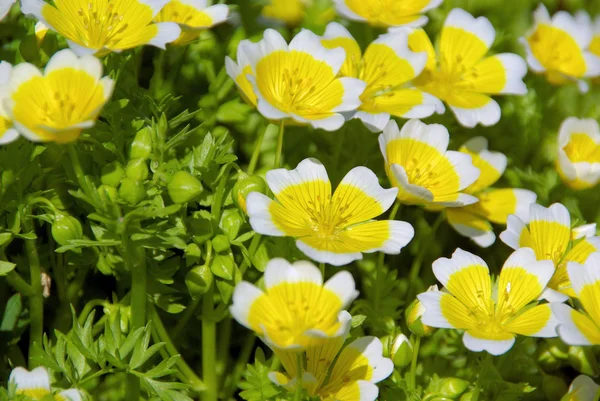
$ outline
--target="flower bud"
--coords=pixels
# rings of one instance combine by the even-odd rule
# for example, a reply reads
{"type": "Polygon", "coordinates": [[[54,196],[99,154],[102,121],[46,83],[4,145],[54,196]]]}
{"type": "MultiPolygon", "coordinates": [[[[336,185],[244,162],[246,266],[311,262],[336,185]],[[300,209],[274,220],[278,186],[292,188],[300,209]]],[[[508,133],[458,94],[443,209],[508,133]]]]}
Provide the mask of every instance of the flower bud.
{"type": "Polygon", "coordinates": [[[468,381],[458,378],[454,378],[451,377],[442,379],[439,392],[446,397],[453,399],[457,398],[466,391],[470,384],[468,381]]]}
{"type": "Polygon", "coordinates": [[[403,334],[399,334],[393,341],[391,349],[390,356],[396,368],[403,368],[407,366],[411,363],[413,355],[413,347],[408,338],[403,334]]]}
{"type": "Polygon", "coordinates": [[[391,358],[391,356],[390,356],[393,340],[392,336],[391,335],[387,335],[383,337],[379,340],[382,342],[383,350],[382,355],[387,358],[391,358]]]}
{"type": "Polygon", "coordinates": [[[67,245],[70,240],[78,239],[82,239],[83,235],[83,232],[81,224],[77,219],[71,216],[60,213],[54,216],[54,220],[51,231],[53,237],[56,242],[62,246],[67,245]]]}
{"type": "Polygon", "coordinates": [[[551,401],[556,401],[560,400],[563,395],[567,393],[568,387],[564,380],[559,377],[550,375],[543,375],[542,382],[542,390],[547,399],[551,401]]]}
{"type": "Polygon", "coordinates": [[[548,347],[549,352],[558,360],[567,360],[569,352],[569,346],[564,343],[558,338],[552,338],[546,340],[548,347]]]}
{"type": "Polygon", "coordinates": [[[221,234],[216,236],[211,240],[213,248],[217,253],[227,252],[230,248],[230,244],[228,239],[227,236],[221,234]]]}
{"type": "Polygon", "coordinates": [[[232,257],[228,255],[216,255],[213,259],[211,265],[211,270],[214,275],[223,279],[227,280],[231,280],[233,277],[235,267],[235,263],[232,257]]]}
{"type": "Polygon", "coordinates": [[[221,219],[220,226],[223,231],[227,236],[230,241],[234,240],[238,236],[240,228],[241,228],[245,221],[240,211],[236,208],[228,208],[223,211],[221,219]]]}
{"type": "Polygon", "coordinates": [[[152,152],[153,138],[152,131],[152,127],[145,127],[140,130],[136,133],[135,137],[131,145],[130,152],[130,159],[148,159],[152,152]]]}
{"type": "Polygon", "coordinates": [[[561,365],[561,361],[555,357],[550,350],[551,346],[547,343],[542,343],[539,347],[536,353],[537,362],[540,366],[545,372],[551,372],[557,370],[561,365]]]}
{"type": "Polygon", "coordinates": [[[579,372],[585,374],[589,376],[595,377],[600,374],[600,369],[598,363],[594,354],[591,347],[573,346],[569,348],[568,360],[571,366],[579,372]]]}
{"type": "Polygon", "coordinates": [[[195,299],[203,295],[208,291],[211,286],[213,282],[213,274],[208,266],[202,265],[203,266],[198,265],[191,269],[186,275],[185,282],[191,297],[195,299]]]}
{"type": "Polygon", "coordinates": [[[247,214],[246,205],[246,199],[249,193],[254,192],[265,193],[267,188],[266,182],[262,177],[255,175],[249,175],[241,172],[234,186],[232,194],[234,203],[245,213],[247,214]]]}
{"type": "Polygon", "coordinates": [[[118,192],[116,188],[103,184],[98,187],[98,193],[102,201],[105,203],[111,204],[115,202],[117,198],[118,194],[118,192]]]}
{"type": "Polygon", "coordinates": [[[128,177],[124,177],[121,182],[118,193],[119,197],[124,200],[131,205],[135,205],[146,197],[146,192],[143,184],[139,181],[134,180],[128,177]]]}
{"type": "Polygon", "coordinates": [[[186,203],[198,197],[203,191],[203,187],[201,182],[188,172],[180,171],[173,175],[168,185],[168,193],[174,203],[186,203]]]}
{"type": "Polygon", "coordinates": [[[477,394],[473,391],[471,391],[466,393],[465,393],[461,396],[460,401],[471,401],[475,399],[475,394],[477,394]]]}
{"type": "Polygon", "coordinates": [[[125,176],[125,171],[123,167],[120,163],[116,162],[112,162],[102,167],[101,172],[101,183],[108,186],[115,188],[119,186],[121,179],[125,176]]]}
{"type": "Polygon", "coordinates": [[[149,172],[147,164],[145,160],[140,158],[136,159],[130,160],[126,168],[126,173],[127,177],[137,181],[143,181],[147,179],[149,175],[149,172]]]}
{"type": "MultiPolygon", "coordinates": [[[[424,325],[421,321],[421,318],[425,311],[425,309],[421,302],[416,298],[409,306],[405,311],[405,316],[408,328],[411,332],[420,337],[424,337],[432,335],[435,329],[429,326],[424,325]]],[[[434,286],[429,287],[427,291],[438,291],[437,285],[432,285],[434,286]]]]}

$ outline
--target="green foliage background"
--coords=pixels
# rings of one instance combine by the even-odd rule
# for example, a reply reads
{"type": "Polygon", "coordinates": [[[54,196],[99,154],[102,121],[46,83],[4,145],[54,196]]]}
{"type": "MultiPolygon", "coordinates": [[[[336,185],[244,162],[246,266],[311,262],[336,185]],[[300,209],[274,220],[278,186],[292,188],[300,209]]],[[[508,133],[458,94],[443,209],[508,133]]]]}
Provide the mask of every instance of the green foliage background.
{"type": "MultiPolygon", "coordinates": [[[[267,128],[267,121],[243,102],[224,70],[224,56],[234,56],[238,41],[245,38],[259,39],[266,26],[258,3],[240,0],[231,3],[238,15],[232,22],[205,32],[197,42],[163,52],[150,47],[104,57],[106,72],[117,80],[116,92],[95,127],[85,132],[70,155],[66,146],[33,144],[23,139],[0,149],[0,276],[0,314],[0,384],[5,384],[12,366],[25,365],[27,356],[54,370],[58,387],[84,389],[92,400],[127,400],[132,376],[141,380],[144,397],[153,400],[187,400],[207,397],[200,379],[208,375],[202,368],[204,332],[216,334],[214,374],[221,399],[271,400],[289,397],[269,382],[266,374],[276,365],[269,351],[248,331],[232,321],[226,309],[235,284],[242,278],[255,283],[270,258],[304,259],[290,239],[264,238],[259,243],[230,195],[238,173],[247,167],[257,136],[267,128]],[[26,297],[15,295],[19,277],[30,283],[31,246],[37,250],[42,268],[53,280],[50,296],[44,300],[44,342],[29,350],[27,329],[31,314],[26,297]],[[175,204],[169,191],[176,171],[186,171],[202,183],[203,190],[188,204],[175,204]],[[147,270],[148,323],[131,314],[132,284],[141,265],[147,270]],[[214,237],[225,235],[231,246],[219,252],[213,251],[214,237]]],[[[497,186],[529,188],[538,194],[538,204],[564,203],[578,222],[600,222],[600,192],[597,188],[575,193],[562,184],[555,170],[557,130],[562,120],[571,116],[600,119],[600,85],[583,96],[575,86],[553,87],[542,77],[527,75],[528,95],[501,98],[502,120],[491,128],[462,129],[450,113],[425,120],[444,124],[451,131],[451,150],[475,135],[488,137],[491,148],[509,156],[509,168],[497,186]]],[[[594,350],[562,346],[558,340],[520,340],[510,352],[488,363],[479,355],[465,351],[457,332],[441,330],[422,344],[417,391],[408,392],[402,370],[380,385],[381,400],[425,399],[442,401],[443,378],[458,377],[483,389],[481,400],[558,400],[577,373],[600,374],[594,350]]],[[[349,266],[362,293],[350,312],[356,317],[352,336],[409,334],[402,315],[405,307],[434,281],[430,263],[459,247],[482,256],[496,273],[511,250],[499,240],[486,250],[455,234],[444,222],[432,233],[439,215],[405,205],[398,216],[415,226],[416,236],[401,256],[385,257],[383,289],[374,291],[378,255],[366,255],[364,260],[349,266]]],[[[333,134],[301,127],[286,128],[283,162],[290,169],[305,157],[315,157],[325,164],[334,185],[354,166],[364,165],[374,170],[388,187],[376,137],[357,121],[352,121],[333,134]]],[[[435,38],[448,12],[456,6],[489,18],[498,32],[491,52],[524,52],[518,40],[531,25],[531,15],[537,0],[448,0],[431,14],[426,31],[435,38]]],[[[33,32],[34,20],[25,19],[16,8],[0,26],[0,59],[15,63],[27,61],[42,67],[57,49],[66,47],[63,39],[50,32],[39,50],[33,32]]],[[[592,15],[600,14],[600,0],[543,1],[551,11],[584,9],[592,15]]],[[[262,174],[272,167],[277,130],[268,130],[257,169],[262,174]]],[[[302,26],[322,34],[326,23],[317,16],[330,5],[316,0],[302,26]]],[[[364,25],[350,22],[349,28],[363,48],[381,32],[364,25]]],[[[296,31],[282,27],[281,31],[289,40],[296,31]]],[[[9,399],[9,389],[0,391],[0,399],[9,399]]],[[[328,266],[327,276],[337,270],[328,266]]]]}

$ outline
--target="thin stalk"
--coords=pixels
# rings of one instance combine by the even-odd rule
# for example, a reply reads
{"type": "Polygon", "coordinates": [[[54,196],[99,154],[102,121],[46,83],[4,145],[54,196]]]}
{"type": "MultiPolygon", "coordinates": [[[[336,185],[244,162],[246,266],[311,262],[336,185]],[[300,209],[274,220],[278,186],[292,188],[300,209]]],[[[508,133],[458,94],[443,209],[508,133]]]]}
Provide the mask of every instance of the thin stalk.
{"type": "Polygon", "coordinates": [[[256,140],[253,152],[248,167],[248,171],[247,169],[248,174],[253,174],[256,168],[261,151],[263,140],[265,136],[266,131],[274,128],[271,127],[276,127],[272,124],[269,124],[265,130],[260,131],[256,140]]]}
{"type": "Polygon", "coordinates": [[[202,369],[204,382],[206,386],[206,390],[203,396],[203,401],[217,401],[218,389],[217,390],[216,359],[216,323],[213,316],[214,310],[214,283],[204,296],[203,301],[202,326],[202,369]]]}
{"type": "Polygon", "coordinates": [[[321,274],[324,280],[325,278],[325,263],[319,263],[319,268],[321,272],[321,274]]]}
{"type": "Polygon", "coordinates": [[[201,379],[197,376],[193,369],[187,364],[177,349],[169,335],[155,307],[150,303],[149,310],[149,315],[152,322],[153,331],[155,331],[156,335],[160,342],[165,343],[165,349],[169,357],[180,356],[177,360],[176,365],[194,391],[199,392],[205,389],[205,386],[201,379]]]}
{"type": "Polygon", "coordinates": [[[218,384],[218,388],[222,388],[222,381],[223,375],[227,368],[229,360],[229,352],[231,340],[232,326],[232,320],[230,317],[226,317],[218,326],[219,336],[220,341],[219,342],[217,352],[217,375],[219,379],[218,384]]]}
{"type": "MultiPolygon", "coordinates": [[[[374,286],[374,298],[373,303],[375,310],[379,310],[380,303],[381,299],[381,288],[382,280],[384,280],[385,275],[381,273],[383,273],[385,258],[385,253],[380,252],[378,257],[378,261],[376,265],[376,274],[374,286]]],[[[395,218],[400,209],[401,203],[398,201],[396,201],[389,215],[388,220],[395,220],[395,218]]]]}
{"type": "Polygon", "coordinates": [[[231,380],[228,384],[223,399],[227,400],[231,399],[236,389],[236,387],[240,380],[253,351],[255,342],[255,337],[256,336],[252,335],[247,336],[235,365],[232,371],[231,380]]]}
{"type": "MultiPolygon", "coordinates": [[[[420,273],[425,255],[428,249],[429,248],[425,246],[421,246],[419,251],[411,266],[409,278],[410,288],[415,288],[414,284],[420,273]]],[[[431,230],[430,239],[432,241],[434,241],[438,230],[445,217],[443,212],[441,212],[434,223],[431,230]]],[[[408,292],[409,300],[413,295],[410,289],[408,292]]]]}
{"type": "Polygon", "coordinates": [[[189,303],[181,317],[178,321],[173,330],[171,330],[171,337],[173,340],[177,340],[183,330],[187,326],[189,321],[194,315],[201,303],[202,299],[201,297],[196,298],[198,299],[193,300],[189,303]]]}
{"type": "Polygon", "coordinates": [[[295,394],[294,401],[301,401],[302,399],[303,387],[303,353],[298,351],[297,356],[297,379],[296,390],[295,394]]]}
{"type": "Polygon", "coordinates": [[[486,355],[481,367],[480,372],[478,378],[476,382],[475,388],[472,399],[474,401],[478,401],[482,390],[482,386],[481,385],[487,373],[487,371],[492,363],[492,355],[486,352],[486,355]]]}
{"type": "Polygon", "coordinates": [[[280,123],[280,127],[278,137],[277,144],[277,148],[274,161],[274,168],[279,168],[281,165],[281,161],[283,148],[284,132],[285,126],[284,119],[282,119],[280,123]]]}
{"type": "MultiPolygon", "coordinates": [[[[35,355],[33,347],[35,343],[41,346],[43,334],[43,311],[44,307],[43,302],[43,293],[41,275],[42,274],[39,257],[36,245],[36,239],[26,239],[25,243],[30,269],[30,280],[31,292],[29,296],[30,332],[29,359],[29,365],[30,369],[38,366],[34,361],[35,355]]],[[[26,232],[34,232],[33,222],[29,216],[23,216],[23,227],[26,232]]]]}
{"type": "Polygon", "coordinates": [[[18,292],[24,296],[29,297],[33,294],[33,290],[31,286],[18,274],[14,269],[5,276],[7,283],[11,286],[18,292]]]}
{"type": "Polygon", "coordinates": [[[411,362],[409,377],[409,381],[408,386],[409,390],[414,391],[416,388],[416,371],[420,347],[421,337],[417,336],[414,343],[413,350],[413,354],[411,362]]]}

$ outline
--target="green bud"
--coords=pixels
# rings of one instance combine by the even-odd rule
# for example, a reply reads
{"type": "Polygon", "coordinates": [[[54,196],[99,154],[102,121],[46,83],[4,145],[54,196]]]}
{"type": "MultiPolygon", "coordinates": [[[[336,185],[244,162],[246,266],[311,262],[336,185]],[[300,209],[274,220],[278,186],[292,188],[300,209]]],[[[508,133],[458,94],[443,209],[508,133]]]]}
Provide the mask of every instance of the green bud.
{"type": "Polygon", "coordinates": [[[228,239],[227,236],[221,234],[214,237],[211,242],[212,242],[213,249],[218,253],[227,252],[230,248],[230,244],[228,239]]]}
{"type": "Polygon", "coordinates": [[[554,356],[552,352],[550,352],[550,344],[546,343],[542,343],[539,347],[536,353],[536,358],[538,363],[543,370],[547,372],[551,372],[557,370],[561,365],[561,361],[554,356]]]}
{"type": "Polygon", "coordinates": [[[390,356],[396,368],[403,368],[407,366],[411,363],[413,355],[413,347],[408,338],[403,334],[399,334],[394,340],[391,347],[390,356]]]}
{"type": "Polygon", "coordinates": [[[203,191],[203,187],[201,182],[188,172],[180,171],[173,175],[168,185],[168,193],[174,203],[186,203],[198,197],[203,191]]]}
{"type": "Polygon", "coordinates": [[[216,114],[217,120],[221,123],[229,124],[234,123],[238,123],[242,122],[246,120],[248,114],[252,111],[252,107],[247,104],[241,102],[237,99],[230,101],[223,104],[218,108],[216,114]]]}
{"type": "Polygon", "coordinates": [[[130,160],[126,168],[126,173],[127,177],[137,181],[143,181],[147,179],[149,175],[149,171],[148,169],[147,162],[143,159],[134,159],[130,160]]]}
{"type": "Polygon", "coordinates": [[[391,358],[390,354],[392,345],[393,339],[391,335],[386,335],[380,339],[382,343],[383,347],[383,351],[382,355],[387,358],[391,358]]]}
{"type": "Polygon", "coordinates": [[[262,177],[255,175],[249,175],[245,173],[240,173],[238,179],[234,185],[232,193],[234,202],[243,212],[247,214],[246,205],[246,199],[249,193],[253,192],[266,193],[267,185],[265,181],[262,177]]]}
{"type": "Polygon", "coordinates": [[[125,171],[123,167],[120,163],[116,162],[112,162],[102,167],[101,172],[101,180],[102,184],[112,187],[116,188],[119,186],[121,179],[125,176],[125,171]]]}
{"type": "Polygon", "coordinates": [[[548,350],[556,359],[561,360],[567,360],[569,352],[569,346],[567,345],[558,338],[554,338],[550,339],[547,339],[546,342],[548,345],[548,350]]]}
{"type": "Polygon", "coordinates": [[[185,282],[191,297],[195,299],[203,295],[208,291],[212,284],[213,280],[213,274],[208,266],[202,265],[203,266],[198,265],[191,269],[186,275],[185,282]]]}
{"type": "Polygon", "coordinates": [[[227,280],[231,280],[233,277],[235,267],[235,263],[232,257],[228,255],[216,255],[213,259],[211,265],[211,270],[214,275],[223,279],[227,280]]]}
{"type": "Polygon", "coordinates": [[[383,325],[383,331],[389,333],[395,333],[396,329],[396,323],[394,319],[390,316],[385,316],[381,318],[381,321],[383,325]]]}
{"type": "Polygon", "coordinates": [[[190,267],[189,266],[196,263],[200,260],[201,256],[202,253],[200,248],[197,244],[193,243],[189,243],[186,247],[184,251],[185,256],[186,266],[190,267]]]}
{"type": "Polygon", "coordinates": [[[244,219],[240,212],[237,208],[230,208],[223,211],[220,224],[221,229],[226,233],[230,241],[234,240],[238,236],[240,228],[244,223],[244,219]]]}
{"type": "MultiPolygon", "coordinates": [[[[421,318],[425,311],[425,309],[421,302],[416,298],[409,306],[405,311],[405,317],[407,325],[410,331],[416,335],[420,337],[424,337],[432,335],[435,329],[429,326],[424,325],[421,321],[421,318]]],[[[428,291],[433,291],[437,290],[437,286],[433,286],[428,289],[428,291]]]]}
{"type": "Polygon", "coordinates": [[[542,390],[548,401],[559,401],[562,397],[568,391],[568,387],[564,380],[556,376],[548,375],[543,375],[542,384],[542,390]]]}
{"type": "Polygon", "coordinates": [[[453,399],[457,398],[466,391],[470,384],[468,381],[462,379],[449,377],[442,379],[439,392],[446,397],[453,399]]]}
{"type": "Polygon", "coordinates": [[[54,239],[57,243],[63,246],[68,244],[70,240],[78,239],[82,239],[83,235],[83,232],[81,224],[75,217],[63,214],[58,214],[54,216],[54,223],[53,221],[51,232],[54,239]]]}
{"type": "Polygon", "coordinates": [[[139,181],[134,180],[128,177],[124,177],[121,182],[118,193],[119,197],[124,200],[131,205],[135,205],[145,198],[146,192],[143,184],[139,181]]]}
{"type": "Polygon", "coordinates": [[[103,274],[108,276],[113,274],[113,267],[114,267],[109,261],[103,254],[100,254],[97,261],[96,266],[99,271],[103,274]]]}
{"type": "Polygon", "coordinates": [[[152,152],[153,141],[152,128],[150,127],[145,127],[140,130],[136,133],[135,137],[131,145],[130,154],[130,159],[148,159],[152,152]]]}
{"type": "Polygon", "coordinates": [[[103,184],[98,187],[98,193],[103,202],[106,203],[110,204],[115,203],[116,200],[118,196],[118,192],[116,188],[103,184]]]}
{"type": "Polygon", "coordinates": [[[471,401],[475,399],[475,394],[477,394],[473,391],[471,391],[466,393],[465,393],[461,396],[460,401],[471,401]]]}
{"type": "Polygon", "coordinates": [[[600,374],[600,369],[597,361],[591,347],[573,346],[569,348],[568,360],[571,366],[579,372],[585,374],[589,376],[595,377],[600,374]]]}

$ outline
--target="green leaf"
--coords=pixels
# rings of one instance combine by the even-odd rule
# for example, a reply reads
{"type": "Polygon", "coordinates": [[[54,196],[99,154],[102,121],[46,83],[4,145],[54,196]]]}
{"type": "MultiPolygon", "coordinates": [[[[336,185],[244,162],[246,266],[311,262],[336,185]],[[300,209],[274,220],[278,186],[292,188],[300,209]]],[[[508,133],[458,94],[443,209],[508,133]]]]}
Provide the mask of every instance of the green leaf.
{"type": "Polygon", "coordinates": [[[261,348],[258,348],[255,355],[255,361],[253,365],[249,364],[248,363],[246,371],[244,374],[244,380],[239,386],[243,391],[240,392],[240,397],[248,401],[264,401],[272,399],[280,393],[279,389],[271,382],[268,376],[270,370],[269,365],[264,359],[264,354],[261,348]]]}
{"type": "Polygon", "coordinates": [[[6,261],[0,261],[0,276],[5,276],[9,273],[16,268],[16,264],[6,261]]]}

